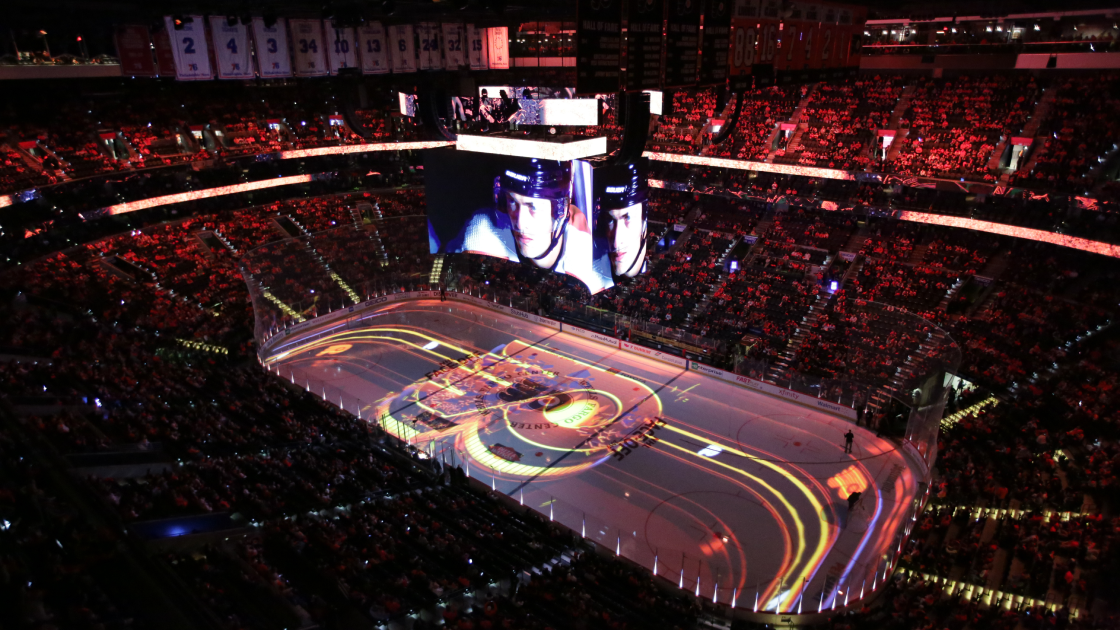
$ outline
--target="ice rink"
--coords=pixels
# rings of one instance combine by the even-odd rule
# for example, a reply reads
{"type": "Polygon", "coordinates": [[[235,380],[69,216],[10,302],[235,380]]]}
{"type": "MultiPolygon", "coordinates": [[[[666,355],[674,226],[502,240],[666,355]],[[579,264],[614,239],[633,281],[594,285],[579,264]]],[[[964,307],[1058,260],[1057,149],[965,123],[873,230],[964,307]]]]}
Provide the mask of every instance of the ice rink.
{"type": "Polygon", "coordinates": [[[702,596],[749,609],[790,612],[842,605],[880,581],[917,491],[919,465],[895,445],[839,417],[515,317],[459,301],[415,300],[385,304],[361,315],[361,326],[330,332],[331,324],[313,325],[271,346],[268,368],[297,382],[320,380],[361,401],[363,415],[437,459],[468,469],[470,476],[702,596]],[[856,433],[853,452],[845,455],[843,434],[850,429],[856,433]],[[862,498],[849,514],[847,496],[861,490],[862,498]]]}

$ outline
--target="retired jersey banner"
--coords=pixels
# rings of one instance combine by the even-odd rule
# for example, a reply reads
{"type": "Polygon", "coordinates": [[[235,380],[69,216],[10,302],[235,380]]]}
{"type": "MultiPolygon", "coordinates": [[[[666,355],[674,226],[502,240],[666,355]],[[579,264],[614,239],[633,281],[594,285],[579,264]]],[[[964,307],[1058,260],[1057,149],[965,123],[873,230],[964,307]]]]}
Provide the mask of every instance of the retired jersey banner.
{"type": "Polygon", "coordinates": [[[698,61],[700,42],[700,27],[701,11],[700,0],[670,1],[668,3],[666,27],[666,51],[663,87],[670,88],[691,87],[697,84],[698,61]]]}
{"type": "Polygon", "coordinates": [[[324,76],[328,74],[325,46],[321,21],[316,19],[290,19],[293,56],[293,66],[295,75],[299,77],[307,77],[324,76]]]}
{"type": "Polygon", "coordinates": [[[779,34],[779,43],[777,52],[774,62],[775,70],[781,72],[799,70],[803,65],[802,37],[804,37],[806,23],[800,20],[787,20],[783,24],[779,34]]]}
{"type": "Polygon", "coordinates": [[[390,65],[386,43],[386,31],[380,22],[368,22],[367,24],[357,29],[358,47],[360,52],[362,73],[367,74],[384,74],[390,72],[390,65]]]}
{"type": "Polygon", "coordinates": [[[412,25],[394,25],[389,27],[389,42],[393,73],[401,73],[416,72],[417,64],[413,29],[412,25]]]}
{"type": "Polygon", "coordinates": [[[508,27],[501,27],[486,28],[487,40],[488,65],[489,69],[509,69],[509,52],[508,27]]]}
{"type": "Polygon", "coordinates": [[[618,91],[621,86],[621,0],[577,0],[576,53],[576,94],[581,95],[609,94],[618,91]]]}
{"type": "Polygon", "coordinates": [[[835,42],[833,38],[834,34],[835,24],[822,23],[818,26],[816,44],[813,60],[813,68],[820,69],[829,67],[835,42]]]}
{"type": "Polygon", "coordinates": [[[157,72],[152,52],[151,38],[147,27],[139,25],[118,26],[115,30],[115,40],[123,74],[128,76],[155,77],[157,72]]]}
{"type": "Polygon", "coordinates": [[[175,69],[175,60],[169,34],[166,30],[160,29],[153,35],[153,43],[156,55],[157,67],[158,76],[174,78],[176,74],[175,69]]]}
{"type": "Polygon", "coordinates": [[[440,25],[436,23],[422,23],[418,25],[419,55],[418,63],[421,70],[443,70],[443,63],[442,48],[440,44],[440,25]]]}
{"type": "Polygon", "coordinates": [[[218,76],[222,79],[250,79],[255,77],[250,51],[248,27],[241,25],[239,22],[230,27],[225,17],[210,16],[211,36],[214,47],[218,76]]]}
{"type": "Polygon", "coordinates": [[[266,26],[262,17],[253,17],[253,33],[259,73],[262,78],[286,78],[292,75],[290,51],[286,23],[283,18],[278,19],[273,26],[266,26]]]}
{"type": "Polygon", "coordinates": [[[453,70],[458,69],[468,64],[465,56],[466,49],[465,32],[462,24],[446,24],[442,24],[443,50],[446,69],[453,70]]]}
{"type": "Polygon", "coordinates": [[[326,36],[328,63],[330,74],[337,75],[339,70],[347,68],[358,68],[356,39],[354,29],[350,27],[336,28],[331,26],[330,20],[324,20],[323,28],[326,36]]]}
{"type": "Polygon", "coordinates": [[[174,57],[176,76],[178,80],[208,80],[213,78],[203,16],[191,16],[191,21],[182,23],[179,30],[175,29],[173,18],[165,16],[165,23],[167,31],[170,36],[171,49],[174,57]]]}
{"type": "Polygon", "coordinates": [[[721,85],[726,81],[728,74],[728,61],[731,27],[731,0],[706,0],[703,21],[704,25],[699,74],[699,85],[721,85]]]}
{"type": "Polygon", "coordinates": [[[662,71],[662,30],[664,19],[664,4],[662,0],[626,0],[628,21],[627,32],[624,88],[629,91],[655,90],[661,87],[662,71]]]}
{"type": "Polygon", "coordinates": [[[733,13],[729,67],[729,74],[734,92],[751,86],[751,82],[743,77],[749,77],[756,60],[756,50],[759,38],[761,8],[758,0],[735,0],[735,5],[733,13]]]}
{"type": "Polygon", "coordinates": [[[469,46],[468,55],[470,70],[483,70],[488,69],[488,59],[486,41],[486,29],[480,29],[471,24],[467,24],[465,29],[467,40],[469,46]]]}

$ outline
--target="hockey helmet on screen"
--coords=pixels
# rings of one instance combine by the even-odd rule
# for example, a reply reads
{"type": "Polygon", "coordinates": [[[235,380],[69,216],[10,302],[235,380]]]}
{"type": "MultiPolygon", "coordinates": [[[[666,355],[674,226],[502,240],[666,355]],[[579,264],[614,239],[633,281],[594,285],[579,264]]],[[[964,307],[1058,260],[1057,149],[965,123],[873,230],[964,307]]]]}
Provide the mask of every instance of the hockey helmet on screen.
{"type": "Polygon", "coordinates": [[[594,187],[598,211],[596,221],[596,227],[601,235],[607,238],[613,259],[615,223],[617,219],[610,213],[635,206],[641,206],[641,220],[640,243],[635,243],[635,247],[629,251],[635,252],[633,260],[622,269],[615,268],[616,263],[612,262],[612,270],[616,276],[631,276],[645,264],[646,252],[647,224],[645,204],[648,199],[648,160],[644,157],[633,163],[606,166],[595,169],[594,180],[594,187]]]}
{"type": "Polygon", "coordinates": [[[596,169],[594,175],[594,185],[596,198],[601,211],[615,210],[646,202],[648,198],[648,159],[643,158],[634,163],[606,166],[596,169]]]}
{"type": "Polygon", "coordinates": [[[547,258],[560,245],[568,222],[571,178],[571,167],[569,163],[552,160],[545,160],[533,158],[522,164],[505,170],[495,180],[496,200],[500,211],[509,213],[510,193],[529,198],[549,200],[551,207],[551,240],[546,250],[541,254],[529,259],[535,261],[547,258]]]}

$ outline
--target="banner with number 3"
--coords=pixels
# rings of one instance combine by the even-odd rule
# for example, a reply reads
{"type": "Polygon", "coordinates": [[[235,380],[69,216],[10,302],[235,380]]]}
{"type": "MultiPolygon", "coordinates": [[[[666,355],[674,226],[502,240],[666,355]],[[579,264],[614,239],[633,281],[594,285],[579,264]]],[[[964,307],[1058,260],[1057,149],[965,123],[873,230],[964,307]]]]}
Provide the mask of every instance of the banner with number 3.
{"type": "Polygon", "coordinates": [[[165,19],[166,30],[169,36],[176,67],[176,76],[178,80],[208,80],[213,78],[209,55],[204,21],[202,16],[191,16],[189,21],[184,21],[176,30],[173,18],[168,15],[165,19]]]}
{"type": "Polygon", "coordinates": [[[292,75],[286,23],[283,18],[278,19],[273,26],[266,26],[262,17],[254,17],[253,22],[253,32],[259,72],[262,78],[284,78],[292,75]]]}

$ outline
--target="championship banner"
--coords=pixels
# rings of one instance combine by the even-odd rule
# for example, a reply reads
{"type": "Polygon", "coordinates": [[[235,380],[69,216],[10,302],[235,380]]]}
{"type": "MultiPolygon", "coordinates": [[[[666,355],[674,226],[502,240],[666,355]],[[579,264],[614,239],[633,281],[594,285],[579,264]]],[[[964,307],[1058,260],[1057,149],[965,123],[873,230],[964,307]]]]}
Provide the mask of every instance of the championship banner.
{"type": "Polygon", "coordinates": [[[442,56],[439,37],[440,32],[439,23],[421,23],[416,26],[419,43],[418,66],[420,70],[443,70],[442,56]]]}
{"type": "Polygon", "coordinates": [[[628,27],[626,41],[626,70],[624,86],[627,91],[655,90],[661,88],[662,70],[662,29],[664,18],[664,4],[662,0],[625,0],[627,4],[628,27]]]}
{"type": "MultiPolygon", "coordinates": [[[[668,88],[696,87],[699,57],[701,8],[699,0],[690,0],[685,2],[669,1],[667,16],[665,69],[663,87],[668,88]]],[[[725,52],[727,44],[723,45],[725,52]]]]}
{"type": "Polygon", "coordinates": [[[307,77],[326,76],[329,72],[327,64],[321,21],[316,19],[290,19],[293,48],[293,62],[294,72],[297,77],[307,77]]]}
{"type": "Polygon", "coordinates": [[[165,26],[170,37],[171,48],[174,58],[176,76],[178,80],[208,80],[213,78],[208,48],[204,21],[202,16],[191,16],[191,21],[182,23],[179,30],[175,29],[173,17],[167,16],[165,20],[165,26]]]}
{"type": "Polygon", "coordinates": [[[621,66],[621,0],[577,0],[577,17],[576,40],[577,48],[576,73],[576,95],[608,94],[619,91],[621,84],[620,70],[621,66]]]}
{"type": "Polygon", "coordinates": [[[324,20],[323,28],[326,35],[328,63],[330,75],[337,75],[339,70],[346,68],[357,68],[358,64],[354,29],[350,27],[336,28],[331,26],[330,20],[324,20]]]}
{"type": "Polygon", "coordinates": [[[286,78],[292,75],[290,52],[286,22],[280,17],[272,27],[266,26],[262,17],[253,17],[253,33],[259,74],[261,78],[286,78]]]}
{"type": "Polygon", "coordinates": [[[390,65],[386,43],[386,32],[380,22],[369,22],[357,29],[358,45],[360,52],[362,73],[367,74],[384,74],[390,72],[390,65]]]}
{"type": "Polygon", "coordinates": [[[248,27],[237,23],[230,27],[225,17],[210,16],[211,37],[214,47],[219,79],[251,79],[255,77],[250,50],[248,27]]]}
{"type": "Polygon", "coordinates": [[[469,45],[468,55],[470,70],[484,70],[488,69],[488,57],[485,43],[486,29],[480,29],[471,24],[466,24],[465,31],[468,45],[469,45]]]}
{"type": "Polygon", "coordinates": [[[394,73],[403,73],[416,72],[417,68],[413,29],[412,25],[391,25],[389,29],[389,39],[392,68],[394,73]]]}
{"type": "Polygon", "coordinates": [[[161,29],[155,33],[153,40],[156,56],[158,76],[175,78],[175,60],[169,33],[165,30],[161,29]]]}
{"type": "Polygon", "coordinates": [[[714,85],[723,85],[728,75],[728,60],[730,44],[731,22],[731,0],[706,0],[703,21],[704,25],[699,74],[699,84],[703,86],[714,85]]]}
{"type": "Polygon", "coordinates": [[[494,27],[486,29],[487,43],[488,65],[489,69],[509,69],[509,52],[508,27],[494,27]]]}
{"type": "Polygon", "coordinates": [[[443,48],[445,64],[445,68],[451,70],[456,70],[467,64],[464,45],[466,44],[464,28],[462,24],[448,24],[442,24],[443,48]]]}
{"type": "Polygon", "coordinates": [[[123,75],[129,76],[154,77],[157,73],[155,63],[153,58],[150,34],[147,26],[137,25],[125,25],[116,27],[114,37],[123,75]]]}

